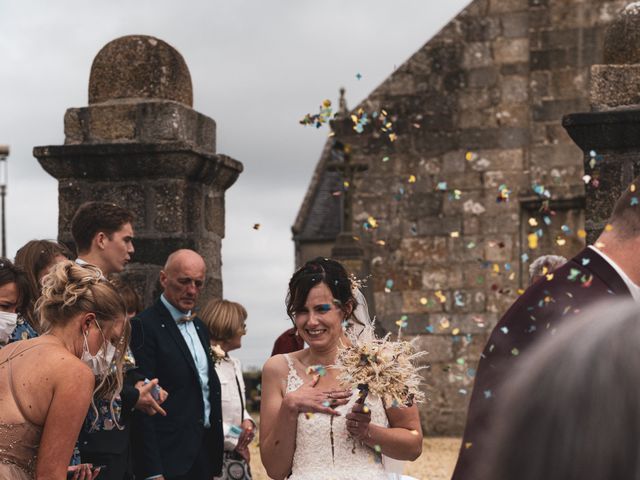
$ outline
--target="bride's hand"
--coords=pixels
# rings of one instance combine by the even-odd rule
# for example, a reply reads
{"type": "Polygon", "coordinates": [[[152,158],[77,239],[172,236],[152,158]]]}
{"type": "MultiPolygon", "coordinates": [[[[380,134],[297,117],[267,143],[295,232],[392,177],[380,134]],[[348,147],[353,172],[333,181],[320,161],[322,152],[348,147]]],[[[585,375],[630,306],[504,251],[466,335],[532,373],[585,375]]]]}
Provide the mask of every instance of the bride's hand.
{"type": "Polygon", "coordinates": [[[371,419],[371,410],[365,405],[355,403],[350,413],[346,414],[346,429],[353,438],[363,441],[370,437],[369,430],[371,419]]]}
{"type": "Polygon", "coordinates": [[[347,403],[351,395],[351,391],[339,390],[325,391],[321,391],[315,388],[320,377],[316,376],[311,380],[296,390],[286,394],[284,398],[284,403],[297,413],[324,413],[332,415],[339,415],[341,414],[333,408],[347,403]]]}

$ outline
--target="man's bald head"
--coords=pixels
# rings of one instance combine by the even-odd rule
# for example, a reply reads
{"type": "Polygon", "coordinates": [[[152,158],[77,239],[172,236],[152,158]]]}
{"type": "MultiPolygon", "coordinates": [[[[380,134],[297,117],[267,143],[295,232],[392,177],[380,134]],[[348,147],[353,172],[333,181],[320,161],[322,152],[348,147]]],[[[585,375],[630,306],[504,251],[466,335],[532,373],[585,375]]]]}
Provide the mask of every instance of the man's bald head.
{"type": "Polygon", "coordinates": [[[174,306],[182,312],[188,312],[194,308],[201,290],[205,283],[206,265],[204,259],[195,251],[187,249],[182,249],[176,251],[169,255],[165,264],[164,268],[160,273],[160,282],[163,288],[165,298],[174,306]]]}

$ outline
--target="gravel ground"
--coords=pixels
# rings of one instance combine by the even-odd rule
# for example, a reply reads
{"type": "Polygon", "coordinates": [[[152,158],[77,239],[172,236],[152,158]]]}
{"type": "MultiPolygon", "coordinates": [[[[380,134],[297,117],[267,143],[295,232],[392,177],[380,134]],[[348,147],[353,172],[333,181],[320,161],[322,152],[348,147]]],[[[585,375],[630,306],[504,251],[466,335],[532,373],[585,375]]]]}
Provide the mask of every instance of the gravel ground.
{"type": "MultiPolygon", "coordinates": [[[[460,438],[426,438],[424,441],[422,455],[414,462],[407,463],[405,470],[405,474],[410,475],[420,480],[449,480],[451,476],[455,463],[460,445],[460,438]]],[[[251,467],[254,480],[269,480],[260,461],[259,450],[256,441],[251,446],[251,467]]]]}

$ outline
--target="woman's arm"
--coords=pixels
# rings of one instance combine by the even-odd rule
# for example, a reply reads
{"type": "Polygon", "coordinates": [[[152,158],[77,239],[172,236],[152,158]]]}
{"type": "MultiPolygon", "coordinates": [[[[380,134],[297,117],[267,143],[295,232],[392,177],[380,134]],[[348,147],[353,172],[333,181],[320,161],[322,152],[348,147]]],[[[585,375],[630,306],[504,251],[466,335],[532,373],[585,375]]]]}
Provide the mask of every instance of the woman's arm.
{"type": "Polygon", "coordinates": [[[270,478],[278,480],[284,479],[291,471],[295,446],[298,414],[306,412],[339,415],[337,411],[327,405],[330,399],[333,407],[347,403],[351,393],[343,391],[332,392],[332,398],[328,398],[328,393],[315,388],[319,377],[315,378],[294,391],[284,394],[288,370],[286,363],[281,354],[269,359],[264,365],[262,375],[262,387],[260,448],[262,461],[270,478]]]}
{"type": "Polygon", "coordinates": [[[356,404],[352,410],[347,416],[347,429],[352,436],[372,448],[379,446],[383,454],[394,459],[412,461],[418,458],[422,451],[423,438],[418,410],[416,406],[398,408],[394,407],[385,409],[390,426],[386,427],[370,424],[370,413],[362,405],[356,404]]]}
{"type": "Polygon", "coordinates": [[[262,393],[260,415],[261,426],[260,431],[260,450],[262,462],[270,478],[278,480],[284,479],[290,473],[294,454],[298,411],[295,405],[290,401],[284,402],[283,393],[283,383],[287,377],[287,366],[281,354],[270,358],[265,364],[262,373],[262,393]]]}
{"type": "Polygon", "coordinates": [[[36,476],[39,480],[66,478],[67,469],[79,432],[88,410],[93,393],[95,379],[91,370],[75,359],[68,358],[59,362],[55,366],[56,375],[53,382],[53,392],[51,401],[44,421],[43,430],[37,457],[36,476]]]}

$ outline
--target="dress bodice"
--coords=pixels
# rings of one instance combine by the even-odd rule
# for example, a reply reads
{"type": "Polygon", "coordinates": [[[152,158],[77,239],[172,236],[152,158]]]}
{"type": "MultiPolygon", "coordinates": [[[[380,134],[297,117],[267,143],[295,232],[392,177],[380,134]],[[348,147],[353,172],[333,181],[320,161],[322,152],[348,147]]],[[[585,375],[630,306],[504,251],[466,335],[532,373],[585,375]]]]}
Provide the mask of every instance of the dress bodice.
{"type": "MultiPolygon", "coordinates": [[[[356,389],[347,405],[340,406],[335,409],[341,413],[340,417],[320,413],[310,414],[301,413],[298,417],[296,443],[290,480],[359,480],[365,478],[369,480],[386,480],[387,476],[379,455],[372,449],[351,438],[347,432],[345,415],[349,413],[358,397],[356,389]]],[[[388,422],[382,402],[378,397],[370,396],[365,404],[371,409],[371,423],[388,427],[388,422]]],[[[287,393],[302,387],[303,383],[290,357],[286,355],[289,371],[287,381],[287,393]]]]}
{"type": "Polygon", "coordinates": [[[12,359],[30,349],[39,346],[35,345],[24,349],[17,348],[4,362],[7,366],[7,380],[12,399],[4,397],[3,401],[13,401],[22,415],[24,421],[17,423],[0,422],[0,480],[26,480],[35,478],[35,469],[39,444],[43,428],[27,420],[22,407],[15,394],[11,363],[12,359]]]}

